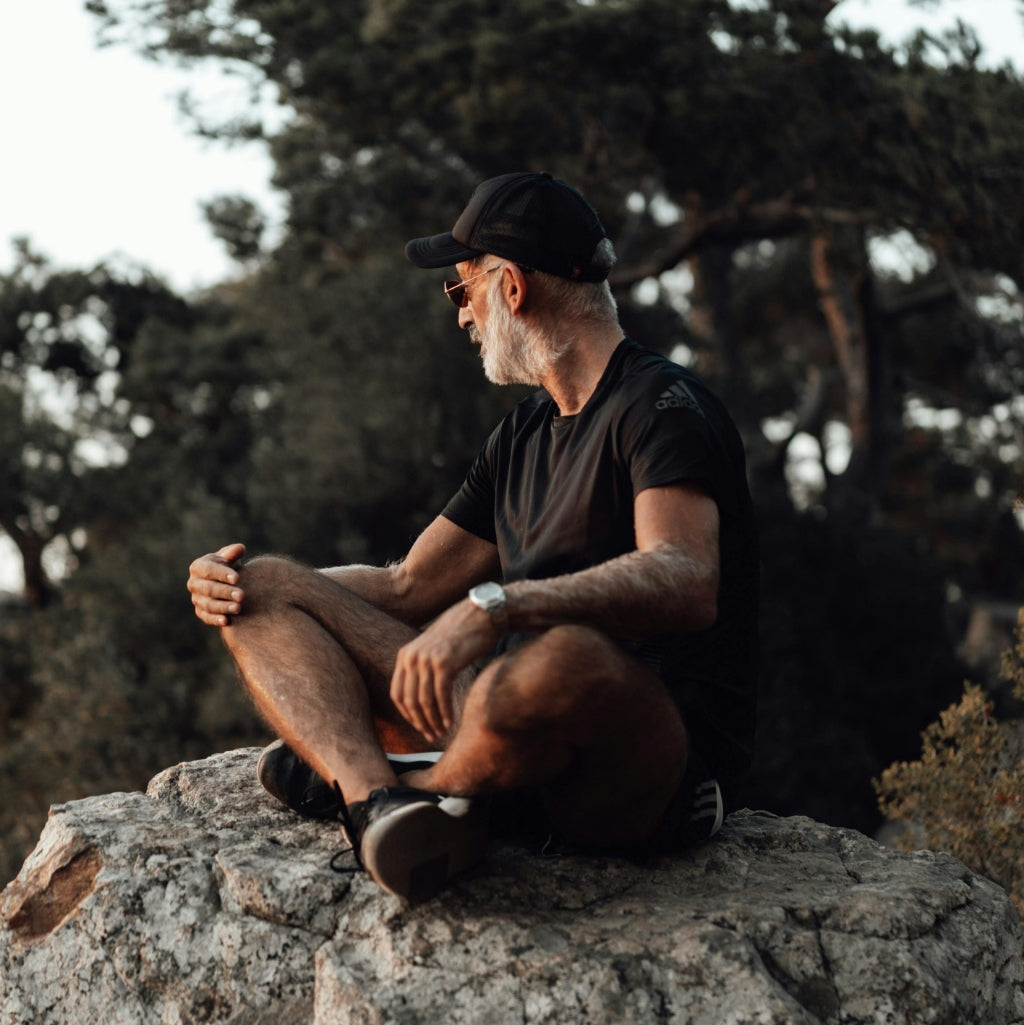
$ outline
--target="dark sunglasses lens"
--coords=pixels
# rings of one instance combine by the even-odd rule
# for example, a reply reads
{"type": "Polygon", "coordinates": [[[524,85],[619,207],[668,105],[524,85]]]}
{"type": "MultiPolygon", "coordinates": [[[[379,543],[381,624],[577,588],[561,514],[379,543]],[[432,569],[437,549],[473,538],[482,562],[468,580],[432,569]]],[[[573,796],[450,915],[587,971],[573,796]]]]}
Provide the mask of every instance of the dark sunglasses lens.
{"type": "Polygon", "coordinates": [[[465,284],[456,279],[445,281],[445,293],[452,303],[461,308],[466,305],[467,299],[465,284]]]}

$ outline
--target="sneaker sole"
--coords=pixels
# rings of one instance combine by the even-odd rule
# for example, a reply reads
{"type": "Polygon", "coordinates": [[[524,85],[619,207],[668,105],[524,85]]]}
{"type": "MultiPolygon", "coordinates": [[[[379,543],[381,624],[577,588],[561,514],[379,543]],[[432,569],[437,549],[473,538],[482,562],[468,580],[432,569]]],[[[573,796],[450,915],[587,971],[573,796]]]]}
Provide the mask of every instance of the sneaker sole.
{"type": "Polygon", "coordinates": [[[440,804],[414,804],[398,809],[371,825],[363,835],[359,854],[366,870],[383,889],[412,903],[420,903],[434,897],[451,878],[475,866],[484,858],[488,836],[486,818],[465,801],[447,799],[440,804]]]}

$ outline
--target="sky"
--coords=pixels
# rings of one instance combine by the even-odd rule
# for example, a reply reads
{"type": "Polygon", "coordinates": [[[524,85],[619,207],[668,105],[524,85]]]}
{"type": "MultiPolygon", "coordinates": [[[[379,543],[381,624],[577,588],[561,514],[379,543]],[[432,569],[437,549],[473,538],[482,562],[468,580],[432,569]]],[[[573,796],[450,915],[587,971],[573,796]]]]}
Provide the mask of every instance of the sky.
{"type": "Polygon", "coordinates": [[[0,0],[0,134],[5,152],[0,168],[0,269],[8,270],[13,262],[12,236],[29,236],[34,248],[61,266],[87,267],[112,256],[146,264],[183,292],[223,279],[233,268],[220,243],[213,239],[200,212],[200,202],[225,193],[241,193],[257,198],[274,213],[281,209],[268,184],[272,168],[264,146],[256,143],[230,148],[193,137],[175,99],[184,88],[197,85],[209,102],[230,107],[234,97],[244,96],[237,79],[214,72],[205,74],[154,64],[122,46],[95,47],[95,18],[84,12],[84,0],[0,0]]]}
{"type": "MultiPolygon", "coordinates": [[[[95,47],[95,19],[85,13],[83,0],[0,0],[0,136],[4,146],[0,170],[0,272],[9,270],[14,259],[10,239],[22,235],[58,267],[87,267],[110,260],[141,264],[161,275],[176,289],[186,292],[222,280],[234,271],[232,263],[206,226],[199,205],[217,195],[241,193],[257,201],[274,222],[281,219],[282,201],[270,187],[271,163],[263,145],[254,143],[230,148],[195,138],[175,99],[184,88],[195,89],[210,108],[230,112],[242,95],[238,81],[213,70],[204,73],[149,63],[124,47],[95,47]]],[[[958,15],[978,29],[992,65],[1010,59],[1024,68],[1024,33],[1019,0],[945,0],[937,7],[915,8],[905,0],[842,0],[830,19],[879,28],[885,38],[895,43],[921,25],[936,30],[951,26],[958,15]]],[[[21,587],[18,573],[0,536],[0,589],[21,587]]]]}

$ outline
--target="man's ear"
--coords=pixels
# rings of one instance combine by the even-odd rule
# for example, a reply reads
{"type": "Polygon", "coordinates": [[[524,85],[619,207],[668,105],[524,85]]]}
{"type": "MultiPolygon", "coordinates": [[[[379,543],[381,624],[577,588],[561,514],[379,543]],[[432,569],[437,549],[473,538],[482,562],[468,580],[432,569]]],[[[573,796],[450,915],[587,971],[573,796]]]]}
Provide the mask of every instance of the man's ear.
{"type": "Polygon", "coordinates": [[[520,315],[525,312],[528,304],[530,284],[528,277],[517,264],[509,263],[502,268],[502,293],[513,316],[520,315]]]}

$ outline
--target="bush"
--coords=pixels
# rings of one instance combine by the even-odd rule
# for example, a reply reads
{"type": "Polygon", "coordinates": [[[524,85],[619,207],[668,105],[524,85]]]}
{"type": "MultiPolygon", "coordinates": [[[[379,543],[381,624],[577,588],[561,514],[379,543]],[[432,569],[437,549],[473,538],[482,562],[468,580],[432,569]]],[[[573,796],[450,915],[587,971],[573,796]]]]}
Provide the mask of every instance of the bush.
{"type": "MultiPolygon", "coordinates": [[[[1005,886],[1020,911],[1024,914],[1024,846],[1020,841],[1024,810],[1024,719],[1001,723],[994,718],[992,704],[979,686],[967,684],[961,701],[945,710],[938,721],[924,730],[921,760],[892,764],[874,784],[883,814],[907,827],[899,841],[901,847],[930,847],[948,851],[972,869],[1005,886]]],[[[1024,701],[1024,609],[1018,619],[1014,645],[1003,655],[1003,676],[1013,684],[1015,698],[1024,701]]]]}

